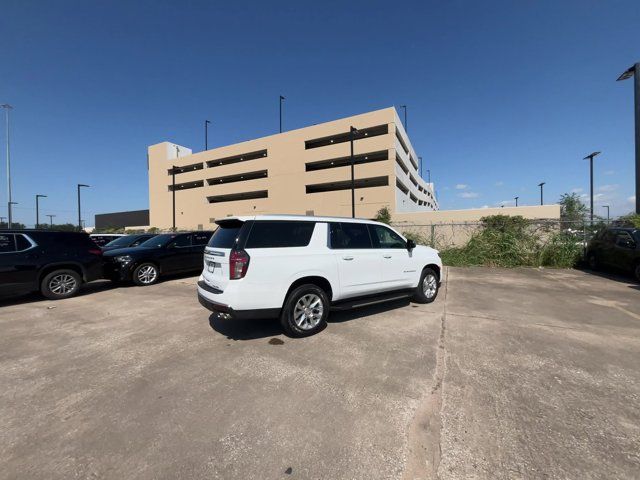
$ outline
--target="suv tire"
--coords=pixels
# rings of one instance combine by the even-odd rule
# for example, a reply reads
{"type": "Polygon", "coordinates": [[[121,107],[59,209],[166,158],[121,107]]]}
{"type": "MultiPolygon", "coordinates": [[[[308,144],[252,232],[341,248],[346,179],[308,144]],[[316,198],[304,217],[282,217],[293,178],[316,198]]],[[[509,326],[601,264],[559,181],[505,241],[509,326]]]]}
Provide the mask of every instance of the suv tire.
{"type": "Polygon", "coordinates": [[[315,284],[306,284],[297,287],[288,294],[283,306],[280,317],[280,322],[286,335],[292,337],[304,337],[313,335],[319,332],[325,328],[327,324],[326,320],[329,313],[330,304],[326,292],[315,284]]]}
{"type": "Polygon", "coordinates": [[[418,286],[416,287],[416,291],[412,299],[417,303],[422,303],[424,304],[433,302],[436,298],[438,293],[439,287],[438,275],[436,273],[432,268],[427,267],[423,269],[418,286]]]}
{"type": "Polygon", "coordinates": [[[76,271],[68,269],[63,269],[59,270],[55,270],[47,274],[42,280],[40,289],[43,296],[49,299],[54,300],[62,299],[71,297],[77,294],[80,288],[81,282],[81,277],[76,271]]]}
{"type": "Polygon", "coordinates": [[[134,270],[132,275],[132,279],[135,285],[140,286],[147,286],[152,285],[158,282],[159,276],[159,270],[158,266],[154,264],[149,262],[145,262],[137,266],[134,270]]]}

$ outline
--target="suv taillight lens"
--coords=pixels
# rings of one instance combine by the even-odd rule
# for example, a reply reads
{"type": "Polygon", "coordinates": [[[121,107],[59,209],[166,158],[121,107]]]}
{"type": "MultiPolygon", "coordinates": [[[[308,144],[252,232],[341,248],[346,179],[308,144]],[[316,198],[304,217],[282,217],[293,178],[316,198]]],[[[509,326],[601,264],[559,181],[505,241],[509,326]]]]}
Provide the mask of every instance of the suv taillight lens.
{"type": "Polygon", "coordinates": [[[250,258],[246,251],[242,250],[237,251],[233,250],[230,255],[230,279],[239,279],[243,278],[246,274],[248,267],[250,258]]]}
{"type": "Polygon", "coordinates": [[[88,251],[90,254],[102,256],[103,253],[101,249],[89,249],[88,251]]]}

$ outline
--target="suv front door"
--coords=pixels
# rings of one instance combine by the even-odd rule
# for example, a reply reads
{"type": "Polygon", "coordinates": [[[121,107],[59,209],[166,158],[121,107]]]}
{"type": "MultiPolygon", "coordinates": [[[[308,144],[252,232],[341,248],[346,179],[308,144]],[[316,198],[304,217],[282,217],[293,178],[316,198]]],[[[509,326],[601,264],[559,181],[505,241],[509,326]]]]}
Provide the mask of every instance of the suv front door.
{"type": "Polygon", "coordinates": [[[385,289],[408,288],[412,286],[416,272],[416,268],[412,261],[412,252],[407,250],[406,241],[395,232],[389,228],[381,225],[369,225],[369,228],[374,248],[378,250],[381,260],[381,278],[385,289]]]}
{"type": "Polygon", "coordinates": [[[191,269],[192,258],[191,257],[191,234],[178,234],[165,248],[165,250],[162,254],[161,266],[163,273],[179,272],[191,269]]]}
{"type": "Polygon", "coordinates": [[[376,293],[383,289],[380,275],[382,258],[378,250],[373,249],[369,232],[366,224],[362,223],[340,222],[331,222],[329,226],[329,245],[337,261],[342,296],[345,298],[376,293]]]}

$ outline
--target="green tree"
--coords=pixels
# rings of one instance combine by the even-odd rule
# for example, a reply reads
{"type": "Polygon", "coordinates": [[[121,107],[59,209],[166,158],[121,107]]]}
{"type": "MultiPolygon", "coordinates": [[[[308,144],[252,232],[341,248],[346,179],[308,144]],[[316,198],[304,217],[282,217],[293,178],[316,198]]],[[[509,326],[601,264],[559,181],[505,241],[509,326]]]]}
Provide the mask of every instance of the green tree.
{"type": "Polygon", "coordinates": [[[584,221],[587,215],[587,206],[581,201],[580,196],[576,193],[566,193],[561,195],[559,202],[561,209],[561,221],[566,222],[573,222],[578,223],[584,221]]]}
{"type": "Polygon", "coordinates": [[[391,214],[388,207],[386,206],[379,209],[374,219],[375,220],[379,222],[384,223],[388,225],[391,223],[391,214]]]}

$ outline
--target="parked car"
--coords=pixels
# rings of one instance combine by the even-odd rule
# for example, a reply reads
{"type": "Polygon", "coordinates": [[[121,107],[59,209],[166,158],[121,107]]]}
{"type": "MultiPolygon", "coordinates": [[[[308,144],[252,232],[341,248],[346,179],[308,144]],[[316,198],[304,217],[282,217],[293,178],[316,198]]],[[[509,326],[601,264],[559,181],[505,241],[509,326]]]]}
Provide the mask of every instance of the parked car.
{"type": "Polygon", "coordinates": [[[157,235],[153,234],[130,234],[128,235],[121,236],[111,241],[102,247],[103,252],[119,248],[135,247],[138,246],[147,240],[157,235]]]}
{"type": "Polygon", "coordinates": [[[38,290],[48,299],[60,299],[70,297],[78,293],[82,283],[88,282],[102,278],[102,252],[85,232],[65,232],[30,230],[11,230],[0,232],[0,293],[4,295],[13,295],[38,290]]]}
{"type": "Polygon", "coordinates": [[[416,245],[385,224],[366,220],[324,217],[267,215],[251,217],[229,217],[216,222],[219,226],[205,250],[203,270],[197,286],[199,302],[210,310],[232,318],[258,318],[279,317],[286,334],[298,337],[312,335],[325,327],[329,310],[348,309],[408,297],[420,303],[429,303],[435,300],[441,280],[442,263],[437,251],[429,247],[416,245]]]}
{"type": "Polygon", "coordinates": [[[590,268],[595,269],[602,267],[609,267],[633,273],[638,281],[640,281],[640,229],[636,228],[614,227],[610,227],[602,230],[595,235],[589,243],[587,247],[586,256],[587,262],[590,268]]]}
{"type": "Polygon", "coordinates": [[[204,249],[212,235],[212,231],[198,231],[194,232],[163,234],[157,235],[135,247],[115,249],[104,252],[105,266],[105,275],[113,281],[131,281],[140,286],[152,285],[158,281],[160,276],[167,274],[201,270],[202,266],[204,249]]]}
{"type": "Polygon", "coordinates": [[[125,236],[125,234],[90,234],[91,239],[100,247],[104,246],[110,242],[121,237],[125,236]]]}

